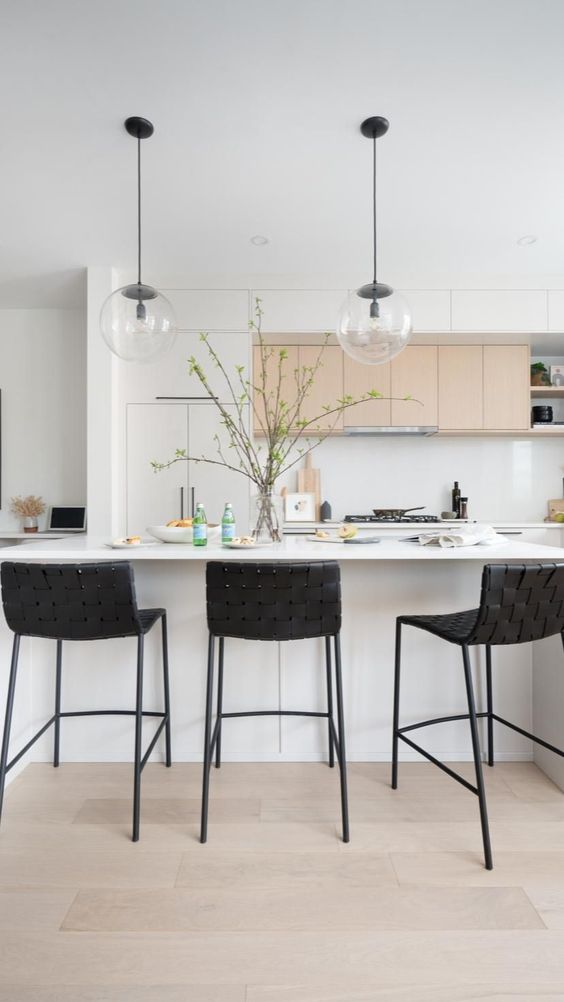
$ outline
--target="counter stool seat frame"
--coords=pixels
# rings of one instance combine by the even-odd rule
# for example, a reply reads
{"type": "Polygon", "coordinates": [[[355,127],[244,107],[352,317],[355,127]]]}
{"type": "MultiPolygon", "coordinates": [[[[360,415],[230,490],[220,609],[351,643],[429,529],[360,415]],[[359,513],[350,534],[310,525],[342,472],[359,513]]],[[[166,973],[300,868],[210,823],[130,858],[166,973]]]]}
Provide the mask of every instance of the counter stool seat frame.
{"type": "Polygon", "coordinates": [[[161,734],[165,730],[165,765],[171,766],[170,698],[166,609],[141,609],[137,607],[133,571],[128,562],[89,564],[35,564],[3,562],[0,568],[3,607],[8,625],[14,634],[0,762],[0,820],[2,815],[6,775],[50,727],[54,726],[53,766],[58,768],[60,760],[60,722],[62,718],[97,716],[135,716],[134,784],[132,841],[139,840],[141,774],[161,734]],[[61,711],[61,703],[63,642],[107,639],[120,637],[137,637],[136,709],[105,709],[61,711]],[[55,712],[17,754],[8,759],[21,636],[55,639],[56,646],[55,712]],[[160,619],[162,632],[164,711],[143,710],[144,637],[160,619]],[[160,718],[160,722],[144,754],[142,754],[142,717],[160,718]]]}
{"type": "Polygon", "coordinates": [[[206,697],[202,805],[200,842],[207,842],[210,772],[214,756],[216,769],[221,767],[222,720],[232,718],[265,716],[322,718],[328,721],[329,766],[334,767],[336,754],[340,775],[343,842],[349,842],[349,827],[340,638],[341,612],[340,571],[336,561],[282,563],[272,564],[213,561],[206,566],[207,612],[209,632],[206,697]],[[301,639],[324,638],[327,694],[327,711],[275,710],[258,710],[227,712],[223,711],[224,650],[226,637],[265,641],[287,641],[301,639]],[[212,728],[215,650],[216,638],[219,646],[216,720],[212,728]],[[333,675],[331,641],[333,641],[337,725],[333,713],[333,675]]]}
{"type": "Polygon", "coordinates": [[[392,768],[392,789],[398,786],[398,748],[400,740],[419,753],[478,797],[486,869],[493,869],[493,863],[477,720],[487,720],[487,764],[494,767],[494,722],[504,725],[563,758],[564,751],[494,712],[492,678],[492,647],[529,642],[560,634],[564,646],[564,563],[541,564],[487,564],[483,570],[479,608],[455,614],[399,616],[396,622],[392,768]],[[429,719],[399,727],[401,651],[402,628],[405,624],[422,629],[461,648],[468,712],[429,719]],[[476,782],[471,783],[406,735],[421,728],[461,720],[469,720],[476,782]],[[486,710],[477,713],[469,654],[469,647],[483,644],[486,655],[486,710]]]}

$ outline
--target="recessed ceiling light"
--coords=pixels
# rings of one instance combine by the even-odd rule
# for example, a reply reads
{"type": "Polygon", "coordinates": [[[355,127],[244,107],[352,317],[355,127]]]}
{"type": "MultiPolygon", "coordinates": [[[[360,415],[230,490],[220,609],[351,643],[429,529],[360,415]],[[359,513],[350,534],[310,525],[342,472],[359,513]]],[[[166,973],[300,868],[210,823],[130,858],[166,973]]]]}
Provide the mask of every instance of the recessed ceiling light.
{"type": "Polygon", "coordinates": [[[531,245],[537,242],[538,238],[536,235],[528,234],[521,237],[517,240],[517,244],[522,246],[526,246],[531,245]]]}
{"type": "Polygon", "coordinates": [[[264,236],[259,234],[254,236],[249,239],[251,243],[256,246],[261,246],[265,245],[269,243],[269,239],[264,236]]]}

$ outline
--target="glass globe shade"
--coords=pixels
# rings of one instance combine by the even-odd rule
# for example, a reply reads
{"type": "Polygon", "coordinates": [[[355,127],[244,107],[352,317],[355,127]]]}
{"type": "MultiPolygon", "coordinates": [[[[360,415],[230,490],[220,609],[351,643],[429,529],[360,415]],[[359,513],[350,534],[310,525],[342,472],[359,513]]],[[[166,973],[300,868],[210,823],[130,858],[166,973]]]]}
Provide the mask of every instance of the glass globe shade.
{"type": "Polygon", "coordinates": [[[384,364],[401,352],[410,340],[412,329],[411,313],[407,304],[398,293],[392,291],[390,295],[377,299],[375,309],[372,299],[361,297],[357,291],[352,291],[340,310],[337,332],[337,337],[342,348],[348,355],[357,361],[366,364],[384,364]],[[377,316],[371,315],[377,312],[377,316]]]}
{"type": "Polygon", "coordinates": [[[170,351],[176,335],[176,322],[172,306],[166,297],[151,287],[143,285],[130,285],[118,289],[107,298],[102,307],[100,318],[101,331],[105,342],[114,354],[125,361],[150,362],[170,351]]]}

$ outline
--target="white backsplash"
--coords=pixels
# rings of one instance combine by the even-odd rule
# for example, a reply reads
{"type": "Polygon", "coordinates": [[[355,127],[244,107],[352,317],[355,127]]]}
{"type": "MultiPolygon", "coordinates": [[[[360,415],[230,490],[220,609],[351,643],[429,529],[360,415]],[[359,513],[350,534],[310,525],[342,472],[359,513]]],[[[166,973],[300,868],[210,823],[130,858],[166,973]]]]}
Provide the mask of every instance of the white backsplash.
{"type": "MultiPolygon", "coordinates": [[[[437,514],[450,507],[450,492],[455,479],[460,482],[462,495],[468,497],[469,516],[473,519],[541,522],[547,513],[547,499],[563,496],[564,458],[564,440],[492,438],[343,437],[325,441],[313,453],[313,466],[321,470],[322,499],[330,501],[334,518],[341,518],[344,514],[370,512],[373,507],[425,505],[428,513],[437,514]]],[[[296,475],[292,470],[283,478],[289,490],[296,490],[296,475]]]]}

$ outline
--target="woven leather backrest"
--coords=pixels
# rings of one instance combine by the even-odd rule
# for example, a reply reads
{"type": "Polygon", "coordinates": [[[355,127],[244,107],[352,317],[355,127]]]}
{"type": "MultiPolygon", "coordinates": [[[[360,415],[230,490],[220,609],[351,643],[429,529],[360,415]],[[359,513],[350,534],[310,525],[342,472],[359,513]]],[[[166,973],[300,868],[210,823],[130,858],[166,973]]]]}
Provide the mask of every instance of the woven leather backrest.
{"type": "Polygon", "coordinates": [[[483,571],[480,607],[476,624],[469,643],[498,645],[528,642],[560,633],[564,628],[564,563],[548,563],[544,564],[514,565],[496,564],[486,565],[483,571]]]}
{"type": "Polygon", "coordinates": [[[11,630],[22,635],[69,640],[87,640],[136,635],[140,632],[132,568],[128,562],[89,564],[41,564],[13,562],[3,562],[0,568],[2,600],[7,623],[11,630]]]}
{"type": "Polygon", "coordinates": [[[214,635],[260,640],[292,640],[332,635],[339,632],[341,624],[341,593],[339,564],[334,561],[307,563],[258,563],[213,561],[208,563],[206,577],[208,627],[214,635]]]}

